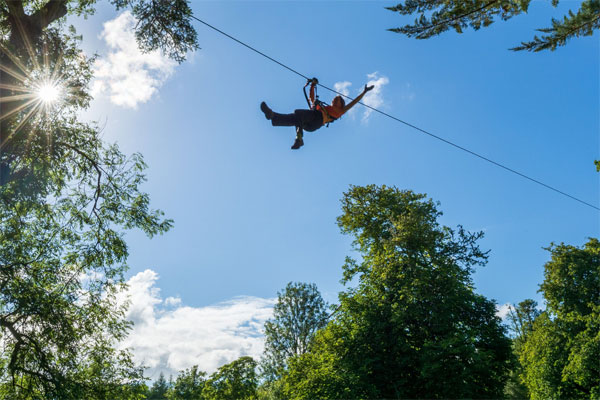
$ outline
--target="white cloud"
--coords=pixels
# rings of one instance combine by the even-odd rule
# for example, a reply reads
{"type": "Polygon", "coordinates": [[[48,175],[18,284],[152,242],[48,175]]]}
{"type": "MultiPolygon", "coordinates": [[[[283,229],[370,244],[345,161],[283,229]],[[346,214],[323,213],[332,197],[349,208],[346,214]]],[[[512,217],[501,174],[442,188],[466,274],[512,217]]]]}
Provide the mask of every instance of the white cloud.
{"type": "MultiPolygon", "coordinates": [[[[372,85],[375,87],[363,97],[362,102],[363,103],[374,108],[378,108],[384,104],[382,91],[383,87],[389,83],[389,79],[384,76],[380,76],[378,72],[376,72],[367,75],[368,82],[367,83],[367,87],[372,85]]],[[[346,96],[350,95],[349,87],[353,84],[347,81],[337,82],[334,85],[334,90],[346,96]]],[[[364,108],[362,120],[363,122],[367,122],[373,110],[368,108],[364,108]]],[[[355,107],[348,112],[351,116],[356,112],[357,108],[355,107]]],[[[361,93],[364,87],[358,88],[357,96],[361,93]]],[[[345,102],[349,102],[347,98],[345,102]]]]}
{"type": "MultiPolygon", "coordinates": [[[[365,95],[362,102],[370,107],[377,108],[381,107],[384,103],[382,91],[384,86],[389,83],[389,79],[385,76],[380,76],[378,72],[376,72],[367,75],[368,80],[367,87],[372,85],[375,87],[365,95]]],[[[367,108],[363,115],[362,121],[366,123],[368,119],[373,111],[372,109],[367,108]]]]}
{"type": "Polygon", "coordinates": [[[106,92],[114,104],[130,108],[137,108],[138,104],[147,102],[157,92],[159,88],[174,71],[176,63],[166,57],[159,51],[154,51],[147,53],[142,53],[139,49],[135,39],[134,28],[136,21],[130,12],[126,11],[113,20],[105,22],[100,38],[104,40],[109,50],[105,58],[98,59],[94,65],[95,75],[95,80],[92,86],[92,95],[97,96],[106,92]]]}
{"type": "Polygon", "coordinates": [[[151,270],[145,270],[132,277],[128,282],[129,289],[121,295],[121,302],[128,298],[131,303],[126,317],[136,324],[122,346],[131,348],[136,362],[149,367],[146,373],[149,377],[156,378],[161,371],[167,376],[197,364],[201,370],[211,373],[221,366],[242,356],[248,355],[258,359],[262,353],[264,345],[263,330],[264,322],[272,316],[272,309],[275,299],[266,299],[254,297],[237,297],[229,301],[205,307],[190,307],[181,304],[181,299],[175,297],[161,298],[159,289],[156,285],[158,274],[151,270]]]}
{"type": "Polygon", "coordinates": [[[164,304],[167,306],[176,306],[180,305],[182,301],[181,300],[180,298],[173,297],[169,297],[165,299],[164,304]]]}
{"type": "Polygon", "coordinates": [[[514,306],[510,303],[506,303],[498,307],[497,305],[496,317],[497,316],[503,320],[505,320],[510,312],[514,310],[514,306]]]}
{"type": "Polygon", "coordinates": [[[352,83],[348,81],[344,81],[342,82],[336,82],[334,85],[334,90],[338,92],[343,94],[345,96],[349,96],[349,89],[348,89],[352,84],[352,83]]]}

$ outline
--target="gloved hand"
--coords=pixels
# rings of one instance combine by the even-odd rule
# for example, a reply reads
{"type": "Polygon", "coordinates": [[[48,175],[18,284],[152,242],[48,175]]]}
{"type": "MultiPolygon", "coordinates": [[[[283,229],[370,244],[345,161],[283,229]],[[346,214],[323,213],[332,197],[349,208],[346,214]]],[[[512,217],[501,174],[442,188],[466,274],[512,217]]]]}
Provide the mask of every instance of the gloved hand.
{"type": "Polygon", "coordinates": [[[374,87],[374,85],[368,86],[365,84],[364,90],[364,94],[365,93],[373,89],[374,87]]]}
{"type": "Polygon", "coordinates": [[[313,85],[317,85],[319,83],[317,78],[316,77],[312,77],[314,78],[308,80],[308,82],[309,82],[313,85]]]}

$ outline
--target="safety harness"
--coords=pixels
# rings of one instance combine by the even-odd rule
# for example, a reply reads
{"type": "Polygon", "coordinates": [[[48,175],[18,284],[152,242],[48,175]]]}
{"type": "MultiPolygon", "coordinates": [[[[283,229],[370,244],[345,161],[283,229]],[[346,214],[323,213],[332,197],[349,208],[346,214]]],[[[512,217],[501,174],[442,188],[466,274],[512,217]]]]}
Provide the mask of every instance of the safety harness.
{"type": "Polygon", "coordinates": [[[317,78],[312,78],[307,81],[303,88],[303,92],[309,108],[312,110],[318,110],[323,112],[327,117],[328,121],[326,124],[326,128],[331,123],[339,118],[332,117],[327,111],[325,107],[330,105],[324,102],[319,100],[317,92],[317,88],[318,80],[317,78]],[[312,104],[306,92],[306,87],[314,82],[314,88],[315,100],[312,104]]]}

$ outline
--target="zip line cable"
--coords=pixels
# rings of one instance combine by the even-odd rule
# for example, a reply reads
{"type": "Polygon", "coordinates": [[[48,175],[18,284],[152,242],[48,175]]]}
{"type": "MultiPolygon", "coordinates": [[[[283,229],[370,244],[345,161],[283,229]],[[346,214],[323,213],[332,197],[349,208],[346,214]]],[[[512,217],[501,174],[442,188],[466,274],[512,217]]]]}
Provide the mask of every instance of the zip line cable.
{"type": "MultiPolygon", "coordinates": [[[[367,108],[392,119],[416,130],[465,152],[479,158],[505,170],[560,194],[578,202],[600,211],[600,207],[594,205],[571,195],[558,189],[526,175],[502,164],[477,153],[414,125],[362,102],[358,103],[367,108]]],[[[307,80],[311,79],[290,67],[271,57],[249,45],[232,36],[210,24],[192,15],[189,16],[197,21],[253,51],[299,76],[307,80]]],[[[318,86],[351,100],[350,97],[319,83],[318,86]]]]}

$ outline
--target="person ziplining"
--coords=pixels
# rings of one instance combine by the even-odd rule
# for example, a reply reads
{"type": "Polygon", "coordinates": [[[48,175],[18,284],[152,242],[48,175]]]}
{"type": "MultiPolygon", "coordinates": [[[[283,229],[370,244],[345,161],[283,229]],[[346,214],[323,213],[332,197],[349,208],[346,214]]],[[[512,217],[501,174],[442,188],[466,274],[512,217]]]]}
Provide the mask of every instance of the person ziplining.
{"type": "MultiPolygon", "coordinates": [[[[469,154],[504,170],[521,177],[546,188],[592,208],[600,211],[600,207],[585,201],[529,176],[525,174],[493,160],[467,148],[459,145],[451,141],[426,130],[367,104],[362,104],[366,107],[397,122],[407,126],[444,143],[469,154]]],[[[192,14],[191,17],[197,21],[260,55],[297,75],[308,80],[307,84],[312,83],[317,84],[318,82],[314,79],[308,79],[305,75],[262,52],[242,41],[198,18],[192,14]]],[[[287,125],[283,124],[277,125],[273,123],[274,126],[298,126],[302,128],[302,118],[287,114],[288,120],[294,121],[287,125]]],[[[261,108],[267,118],[272,120],[275,113],[263,102],[261,108]]],[[[342,105],[342,109],[346,108],[345,112],[358,101],[369,90],[374,88],[365,86],[364,92],[347,107],[342,105]]],[[[322,114],[315,119],[321,118],[321,124],[314,123],[316,126],[315,130],[321,127],[326,119],[322,114]]],[[[293,148],[298,148],[303,145],[302,136],[294,144],[293,148]]],[[[322,86],[326,89],[335,92],[335,90],[322,86]]],[[[305,111],[309,112],[312,110],[299,110],[300,112],[305,111]]],[[[278,122],[282,121],[278,116],[278,122]]]]}
{"type": "Polygon", "coordinates": [[[296,137],[291,149],[297,150],[304,145],[303,138],[303,131],[312,132],[338,119],[360,101],[364,95],[375,87],[365,85],[363,92],[346,106],[342,96],[336,96],[333,100],[331,106],[319,100],[316,94],[317,78],[308,79],[303,91],[310,109],[298,109],[290,114],[280,114],[270,109],[264,101],[259,105],[267,120],[270,120],[273,126],[296,126],[296,137]],[[306,96],[306,88],[310,83],[310,95],[306,96]]]}

